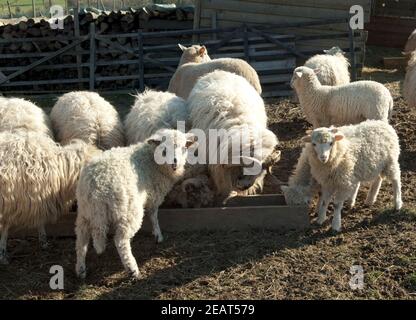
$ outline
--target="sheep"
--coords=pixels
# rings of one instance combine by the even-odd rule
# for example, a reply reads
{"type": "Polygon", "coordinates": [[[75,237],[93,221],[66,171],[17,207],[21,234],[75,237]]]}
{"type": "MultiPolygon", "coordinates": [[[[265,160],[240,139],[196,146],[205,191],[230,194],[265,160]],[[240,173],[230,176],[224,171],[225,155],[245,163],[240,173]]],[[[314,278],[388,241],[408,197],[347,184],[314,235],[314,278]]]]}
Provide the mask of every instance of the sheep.
{"type": "Polygon", "coordinates": [[[299,98],[300,104],[307,120],[316,128],[325,126],[336,125],[356,124],[367,119],[379,120],[383,120],[387,122],[391,115],[393,108],[393,99],[388,89],[381,84],[373,81],[359,81],[340,86],[327,86],[321,85],[314,70],[303,66],[294,69],[291,85],[295,90],[299,98]]]}
{"type": "Polygon", "coordinates": [[[354,196],[361,182],[368,181],[372,182],[366,201],[366,205],[372,205],[376,200],[384,176],[392,181],[393,188],[395,209],[400,210],[402,206],[400,168],[398,160],[400,152],[399,140],[394,128],[384,121],[378,120],[368,120],[358,124],[338,128],[334,127],[328,128],[324,127],[313,130],[311,134],[303,137],[312,175],[322,187],[322,197],[319,208],[318,219],[318,224],[322,224],[326,219],[327,208],[332,197],[334,198],[334,217],[332,221],[332,229],[339,232],[341,228],[341,212],[344,201],[354,196]]]}
{"type": "Polygon", "coordinates": [[[312,69],[319,69],[320,71],[317,75],[318,79],[322,85],[334,86],[347,84],[350,83],[350,75],[348,69],[350,65],[348,59],[344,56],[344,52],[338,47],[334,47],[323,51],[327,54],[321,54],[315,55],[307,60],[304,65],[312,69]]]}
{"type": "Polygon", "coordinates": [[[176,128],[178,120],[187,122],[188,118],[186,104],[184,100],[168,92],[162,92],[151,90],[147,90],[143,93],[137,95],[133,106],[127,115],[124,122],[124,126],[128,145],[144,141],[158,130],[164,128],[176,128]]]}
{"type": "Polygon", "coordinates": [[[99,152],[94,146],[89,146],[82,141],[78,140],[64,147],[58,146],[51,138],[44,134],[28,131],[20,131],[16,132],[0,132],[0,229],[1,233],[0,248],[0,263],[7,263],[6,251],[8,232],[11,227],[22,228],[38,228],[40,244],[43,248],[47,246],[47,240],[45,230],[45,223],[55,222],[59,216],[68,212],[75,197],[75,191],[81,167],[95,155],[99,152]]]}
{"type": "Polygon", "coordinates": [[[179,47],[182,51],[183,52],[179,62],[178,68],[182,65],[188,63],[201,63],[210,61],[211,59],[208,54],[207,50],[205,46],[197,45],[193,45],[189,47],[186,47],[180,44],[178,44],[179,47]]]}
{"type": "Polygon", "coordinates": [[[164,206],[171,207],[179,205],[183,208],[194,208],[209,207],[214,205],[215,201],[215,196],[211,179],[207,174],[201,174],[190,178],[184,179],[178,183],[173,187],[172,191],[168,193],[164,202],[164,206]]]}
{"type": "Polygon", "coordinates": [[[405,54],[409,54],[414,51],[416,50],[416,28],[410,35],[407,41],[405,46],[404,51],[405,54]]]}
{"type": "Polygon", "coordinates": [[[244,60],[232,58],[221,58],[202,63],[185,63],[178,68],[172,77],[169,84],[168,91],[174,93],[178,96],[187,99],[192,89],[199,78],[215,70],[221,70],[231,72],[246,78],[248,82],[252,85],[260,95],[262,91],[260,81],[256,71],[246,62],[244,60]]]}
{"type": "Polygon", "coordinates": [[[202,77],[198,80],[188,99],[189,119],[193,126],[192,133],[196,129],[202,130],[206,135],[210,135],[209,139],[208,152],[210,159],[212,154],[219,146],[220,152],[220,163],[209,163],[208,170],[213,181],[217,199],[226,197],[233,191],[238,190],[246,194],[256,193],[262,189],[264,178],[270,169],[271,163],[278,161],[281,152],[276,149],[278,141],[274,133],[267,129],[267,118],[263,100],[246,79],[238,75],[220,70],[217,70],[202,77]],[[253,174],[245,174],[247,164],[243,157],[248,154],[249,161],[262,169],[253,174]],[[240,150],[235,150],[233,144],[237,140],[240,150]],[[212,129],[216,129],[217,137],[211,137],[212,129]],[[259,147],[258,153],[251,151],[259,147]],[[227,157],[233,160],[231,164],[227,157]]]}
{"type": "Polygon", "coordinates": [[[65,93],[58,99],[50,113],[53,128],[55,132],[57,140],[64,145],[68,144],[72,139],[80,139],[90,144],[92,144],[103,150],[118,146],[123,146],[125,142],[123,126],[119,116],[117,112],[113,106],[95,92],[81,91],[65,93]]]}
{"type": "Polygon", "coordinates": [[[192,137],[176,130],[163,129],[158,131],[144,142],[122,148],[114,148],[105,152],[99,157],[83,168],[77,189],[78,213],[76,221],[76,250],[77,254],[76,273],[81,278],[85,278],[86,274],[85,258],[88,248],[89,239],[92,237],[95,250],[100,254],[105,250],[107,233],[110,226],[115,228],[114,241],[122,262],[126,270],[136,279],[139,275],[139,271],[131,250],[130,240],[141,227],[144,211],[149,213],[157,243],[161,242],[163,238],[158,221],[158,208],[166,195],[184,172],[184,168],[188,149],[194,142],[192,137]],[[162,157],[166,151],[166,158],[162,157]],[[166,141],[162,143],[164,137],[166,141]]]}
{"type": "Polygon", "coordinates": [[[45,134],[53,139],[53,133],[50,120],[47,114],[40,108],[31,102],[21,98],[12,98],[0,97],[0,132],[9,131],[23,130],[45,134]]]}
{"type": "Polygon", "coordinates": [[[410,56],[410,60],[408,61],[408,65],[406,69],[406,74],[405,79],[403,85],[403,95],[409,107],[416,107],[416,51],[413,51],[410,56]]]}
{"type": "Polygon", "coordinates": [[[308,205],[315,194],[319,192],[320,188],[315,179],[313,179],[308,161],[307,153],[305,148],[303,148],[296,165],[294,173],[289,177],[288,185],[282,185],[281,188],[287,204],[290,205],[308,205]]]}

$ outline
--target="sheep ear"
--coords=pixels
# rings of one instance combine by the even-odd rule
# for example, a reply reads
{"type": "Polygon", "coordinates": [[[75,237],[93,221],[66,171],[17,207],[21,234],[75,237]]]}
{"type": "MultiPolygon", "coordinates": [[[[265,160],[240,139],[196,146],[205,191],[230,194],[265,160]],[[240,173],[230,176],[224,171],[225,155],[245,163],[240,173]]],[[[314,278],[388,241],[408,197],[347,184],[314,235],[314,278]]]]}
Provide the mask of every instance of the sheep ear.
{"type": "Polygon", "coordinates": [[[203,46],[199,49],[199,52],[198,52],[201,57],[205,54],[206,50],[206,48],[207,47],[203,46]]]}
{"type": "Polygon", "coordinates": [[[345,137],[341,134],[336,134],[335,137],[335,141],[339,141],[343,139],[345,137]]]}
{"type": "Polygon", "coordinates": [[[315,74],[319,74],[321,71],[321,69],[317,68],[313,69],[313,70],[315,74]]]}
{"type": "Polygon", "coordinates": [[[301,140],[302,140],[302,142],[306,143],[310,143],[312,140],[310,135],[306,135],[308,136],[304,136],[301,140]]]}
{"type": "Polygon", "coordinates": [[[196,135],[195,135],[191,133],[187,133],[186,136],[186,142],[185,147],[188,148],[192,146],[198,147],[198,143],[196,141],[196,135]]]}
{"type": "Polygon", "coordinates": [[[311,135],[313,131],[313,129],[308,129],[304,132],[308,135],[311,135]]]}
{"type": "Polygon", "coordinates": [[[331,51],[329,50],[324,49],[323,52],[327,54],[328,53],[331,51]]]}
{"type": "Polygon", "coordinates": [[[149,139],[148,141],[147,139],[147,143],[151,145],[158,146],[160,145],[162,141],[161,140],[153,139],[149,139]]]}
{"type": "Polygon", "coordinates": [[[180,44],[178,44],[178,46],[183,52],[188,48],[180,44]]]}
{"type": "Polygon", "coordinates": [[[302,72],[297,71],[296,73],[295,71],[296,76],[299,78],[303,77],[302,76],[302,72]]]}

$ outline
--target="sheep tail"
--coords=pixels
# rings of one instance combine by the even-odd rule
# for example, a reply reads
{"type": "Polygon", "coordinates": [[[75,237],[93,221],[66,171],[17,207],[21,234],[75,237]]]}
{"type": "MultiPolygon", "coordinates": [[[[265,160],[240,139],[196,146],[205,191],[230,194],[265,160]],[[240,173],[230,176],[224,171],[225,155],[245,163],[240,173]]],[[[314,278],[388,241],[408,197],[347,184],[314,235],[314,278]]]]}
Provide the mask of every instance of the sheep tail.
{"type": "Polygon", "coordinates": [[[93,245],[98,255],[104,252],[106,248],[107,237],[108,231],[108,208],[104,203],[103,205],[95,208],[97,211],[93,215],[94,218],[91,222],[92,231],[91,234],[93,241],[93,245]]]}

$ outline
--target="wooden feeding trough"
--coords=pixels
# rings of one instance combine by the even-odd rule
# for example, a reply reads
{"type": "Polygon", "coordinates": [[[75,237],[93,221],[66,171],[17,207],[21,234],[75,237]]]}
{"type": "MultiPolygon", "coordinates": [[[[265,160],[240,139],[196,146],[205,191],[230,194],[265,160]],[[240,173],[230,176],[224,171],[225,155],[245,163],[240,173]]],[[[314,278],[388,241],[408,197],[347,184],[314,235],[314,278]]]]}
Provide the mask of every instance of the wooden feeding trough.
{"type": "MultiPolygon", "coordinates": [[[[234,197],[228,200],[224,207],[195,208],[191,209],[173,208],[172,209],[162,208],[159,211],[159,220],[162,231],[174,232],[204,230],[234,230],[265,229],[282,231],[295,229],[300,230],[308,228],[310,224],[309,220],[308,209],[306,206],[288,206],[283,196],[278,194],[271,194],[267,195],[243,196],[234,197]]],[[[46,229],[48,236],[61,237],[74,236],[74,230],[76,213],[71,213],[62,217],[56,224],[48,225],[46,229]]],[[[12,237],[38,236],[36,230],[28,230],[26,231],[11,232],[12,237]]],[[[150,221],[145,218],[142,230],[150,232],[151,228],[150,221]]]]}

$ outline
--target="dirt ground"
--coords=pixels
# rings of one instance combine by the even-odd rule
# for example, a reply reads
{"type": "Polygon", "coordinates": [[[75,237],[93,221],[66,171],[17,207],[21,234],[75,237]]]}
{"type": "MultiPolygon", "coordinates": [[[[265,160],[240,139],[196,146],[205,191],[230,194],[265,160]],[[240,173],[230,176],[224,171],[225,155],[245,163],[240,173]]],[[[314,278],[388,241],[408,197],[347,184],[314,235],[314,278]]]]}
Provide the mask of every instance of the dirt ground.
{"type": "MultiPolygon", "coordinates": [[[[88,255],[89,276],[85,282],[78,281],[74,272],[75,255],[73,238],[53,239],[49,250],[41,251],[36,239],[10,240],[11,265],[0,267],[0,298],[37,299],[221,299],[416,299],[416,128],[416,110],[409,109],[400,94],[404,70],[383,70],[379,61],[382,56],[398,56],[401,51],[370,47],[363,77],[384,83],[393,92],[395,103],[395,112],[392,123],[400,137],[402,152],[400,159],[402,174],[404,209],[399,212],[393,210],[391,184],[384,183],[376,204],[370,208],[363,206],[366,188],[360,190],[356,208],[351,211],[344,209],[343,230],[340,234],[333,234],[330,230],[330,220],[322,227],[313,226],[306,232],[290,232],[282,233],[265,230],[255,230],[247,232],[218,232],[166,233],[167,240],[158,246],[150,235],[138,233],[133,242],[133,250],[143,277],[135,282],[128,279],[123,271],[119,258],[112,244],[102,256],[98,256],[91,250],[88,255]],[[49,268],[56,264],[62,265],[65,271],[65,290],[55,292],[49,288],[49,268]],[[351,290],[349,283],[351,276],[349,272],[352,265],[361,265],[364,272],[364,288],[360,290],[351,290]]],[[[298,106],[287,100],[270,100],[267,106],[270,126],[281,142],[282,160],[272,171],[280,179],[286,182],[301,150],[299,139],[310,125],[305,121],[298,106]]],[[[120,107],[127,106],[132,101],[116,97],[114,102],[120,107]]],[[[279,191],[278,187],[268,184],[265,192],[279,191]]],[[[311,222],[316,220],[315,208],[311,208],[311,222]]],[[[38,101],[46,107],[50,106],[51,101],[38,101]]]]}

